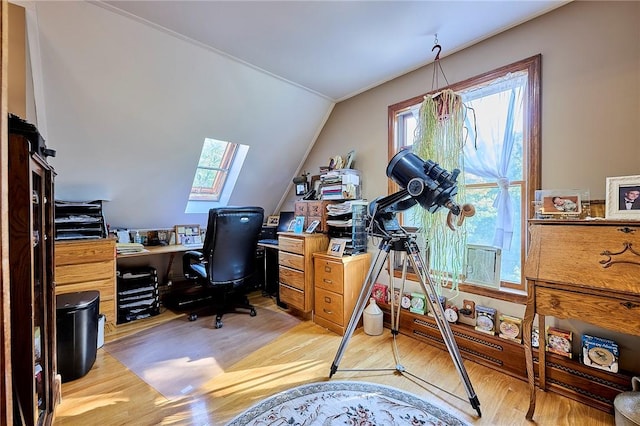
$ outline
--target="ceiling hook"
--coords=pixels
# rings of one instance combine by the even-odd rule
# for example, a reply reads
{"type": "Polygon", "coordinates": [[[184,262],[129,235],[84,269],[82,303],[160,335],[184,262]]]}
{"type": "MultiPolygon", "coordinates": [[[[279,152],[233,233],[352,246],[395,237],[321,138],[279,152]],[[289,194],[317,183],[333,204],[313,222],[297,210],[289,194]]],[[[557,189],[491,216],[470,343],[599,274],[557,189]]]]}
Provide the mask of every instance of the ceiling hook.
{"type": "Polygon", "coordinates": [[[442,47],[438,44],[437,44],[433,46],[432,51],[432,52],[436,49],[438,49],[438,51],[435,57],[434,61],[438,61],[440,56],[440,51],[441,53],[442,47]]]}

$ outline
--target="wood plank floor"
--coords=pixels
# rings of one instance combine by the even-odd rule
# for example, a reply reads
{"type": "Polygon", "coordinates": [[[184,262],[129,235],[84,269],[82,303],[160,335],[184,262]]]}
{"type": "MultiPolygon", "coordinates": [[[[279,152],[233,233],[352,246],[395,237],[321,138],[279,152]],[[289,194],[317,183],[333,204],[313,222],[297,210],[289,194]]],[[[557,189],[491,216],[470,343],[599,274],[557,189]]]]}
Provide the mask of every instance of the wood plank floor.
{"type": "MultiPolygon", "coordinates": [[[[253,404],[269,396],[289,388],[311,382],[326,381],[340,342],[341,337],[308,321],[303,322],[259,350],[240,360],[222,374],[177,400],[167,400],[103,349],[99,349],[95,366],[82,378],[62,385],[62,401],[57,410],[55,425],[222,425],[253,404]]],[[[392,336],[387,331],[381,336],[368,336],[358,329],[350,340],[333,380],[357,380],[385,384],[419,395],[429,402],[446,408],[462,419],[474,425],[614,425],[613,416],[558,395],[539,391],[534,422],[525,420],[529,397],[527,383],[466,360],[466,369],[481,406],[482,418],[477,417],[448,353],[401,335],[397,340],[400,362],[409,371],[428,383],[389,371],[341,371],[349,369],[391,369],[395,367],[392,336]]],[[[167,311],[158,316],[117,327],[116,331],[105,337],[107,342],[134,333],[141,333],[156,324],[182,316],[167,311]]],[[[256,294],[250,299],[258,308],[256,322],[260,320],[260,309],[271,309],[289,315],[277,307],[271,299],[256,294]]],[[[197,320],[213,322],[214,317],[201,317],[197,320]]],[[[211,327],[212,336],[217,331],[211,327]]]]}

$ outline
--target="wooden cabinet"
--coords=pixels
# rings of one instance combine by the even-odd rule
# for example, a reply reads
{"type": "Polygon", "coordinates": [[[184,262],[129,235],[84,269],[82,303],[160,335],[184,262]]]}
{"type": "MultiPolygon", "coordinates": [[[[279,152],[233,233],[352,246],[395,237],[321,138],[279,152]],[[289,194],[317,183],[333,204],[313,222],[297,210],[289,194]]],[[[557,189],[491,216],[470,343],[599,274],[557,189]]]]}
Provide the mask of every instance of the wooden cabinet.
{"type": "Polygon", "coordinates": [[[54,171],[41,156],[31,152],[31,143],[23,135],[9,134],[8,169],[9,263],[11,322],[11,375],[13,386],[14,424],[51,424],[60,392],[60,379],[56,376],[55,311],[54,280],[53,190],[54,171]]]}
{"type": "MultiPolygon", "coordinates": [[[[538,313],[539,331],[545,330],[545,315],[566,319],[576,319],[619,332],[640,336],[640,222],[626,221],[592,221],[532,220],[530,224],[531,243],[525,266],[525,274],[528,286],[528,299],[523,326],[527,372],[530,390],[530,405],[526,418],[531,419],[535,409],[535,388],[534,355],[531,348],[531,332],[534,316],[538,313]]],[[[626,389],[618,384],[625,381],[628,388],[630,384],[626,376],[588,368],[573,359],[572,370],[582,370],[580,374],[566,374],[562,377],[543,349],[538,354],[538,382],[541,389],[549,389],[602,409],[612,412],[612,401],[618,393],[626,389]],[[593,380],[584,380],[587,371],[594,371],[593,380]]]]}
{"type": "Polygon", "coordinates": [[[328,244],[328,236],[319,233],[309,234],[303,233],[299,234],[286,232],[280,233],[278,238],[279,242],[278,246],[279,250],[278,258],[279,268],[279,297],[280,301],[290,307],[306,313],[311,312],[313,308],[313,253],[326,251],[328,244]]]}
{"type": "Polygon", "coordinates": [[[317,252],[314,256],[314,281],[315,291],[314,314],[313,322],[343,336],[352,314],[370,265],[370,254],[366,253],[353,256],[335,257],[317,252]]]}
{"type": "Polygon", "coordinates": [[[56,277],[56,295],[74,292],[97,290],[100,294],[100,312],[106,316],[107,331],[116,325],[116,260],[115,239],[108,238],[106,239],[78,240],[58,241],[56,245],[56,265],[55,269],[56,277]]]}
{"type": "Polygon", "coordinates": [[[336,203],[338,201],[314,200],[304,200],[295,202],[295,216],[305,216],[305,228],[316,219],[320,222],[315,232],[321,232],[326,233],[328,229],[326,224],[327,216],[327,211],[326,207],[327,205],[336,203]]]}

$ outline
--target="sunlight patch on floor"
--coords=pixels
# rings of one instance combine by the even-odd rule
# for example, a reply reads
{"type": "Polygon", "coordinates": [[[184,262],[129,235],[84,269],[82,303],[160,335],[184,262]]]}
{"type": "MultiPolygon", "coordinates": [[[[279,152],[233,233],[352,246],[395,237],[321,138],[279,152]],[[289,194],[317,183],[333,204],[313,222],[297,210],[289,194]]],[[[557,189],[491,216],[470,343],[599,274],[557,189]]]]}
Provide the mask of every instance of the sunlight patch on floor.
{"type": "Polygon", "coordinates": [[[201,386],[204,378],[223,371],[222,367],[218,363],[215,358],[210,357],[193,360],[187,357],[183,357],[154,363],[143,371],[142,377],[147,383],[152,384],[166,397],[170,399],[176,398],[193,393],[198,388],[201,386]]]}
{"type": "Polygon", "coordinates": [[[70,417],[80,415],[87,412],[107,406],[130,401],[130,397],[124,396],[126,392],[115,392],[81,397],[65,397],[63,396],[61,405],[64,409],[65,417],[70,417]]]}

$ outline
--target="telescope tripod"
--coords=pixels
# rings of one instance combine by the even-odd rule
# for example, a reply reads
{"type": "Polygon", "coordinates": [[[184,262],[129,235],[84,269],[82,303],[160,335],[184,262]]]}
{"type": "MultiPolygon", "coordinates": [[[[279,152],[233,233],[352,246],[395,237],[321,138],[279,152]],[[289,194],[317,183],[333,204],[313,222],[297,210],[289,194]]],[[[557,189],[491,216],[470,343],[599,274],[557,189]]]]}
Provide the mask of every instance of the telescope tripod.
{"type": "MultiPolygon", "coordinates": [[[[361,317],[371,293],[373,286],[389,256],[391,250],[405,252],[419,280],[430,310],[433,313],[444,342],[467,393],[471,405],[481,418],[480,404],[471,383],[462,360],[458,347],[450,327],[444,316],[444,310],[439,302],[432,279],[420,255],[420,251],[414,238],[404,233],[400,235],[385,235],[378,248],[378,252],[367,274],[357,302],[331,367],[330,378],[338,371],[338,366],[361,317]]],[[[398,333],[400,308],[393,300],[391,304],[391,332],[395,339],[398,333]],[[398,309],[397,313],[394,317],[394,307],[398,309]]],[[[405,373],[405,369],[398,361],[398,351],[394,345],[394,354],[397,362],[395,370],[401,374],[405,373]]],[[[406,258],[403,263],[401,295],[404,288],[404,281],[406,274],[406,258]]],[[[390,266],[390,278],[392,278],[392,271],[390,266]]]]}

